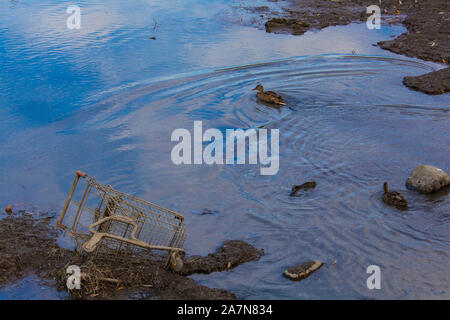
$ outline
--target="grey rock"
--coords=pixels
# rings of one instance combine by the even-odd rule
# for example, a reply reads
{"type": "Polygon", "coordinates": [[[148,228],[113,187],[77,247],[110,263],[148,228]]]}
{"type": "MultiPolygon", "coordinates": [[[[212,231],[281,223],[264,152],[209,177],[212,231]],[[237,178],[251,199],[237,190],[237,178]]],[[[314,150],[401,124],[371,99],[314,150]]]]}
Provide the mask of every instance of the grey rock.
{"type": "Polygon", "coordinates": [[[294,281],[299,281],[304,279],[309,276],[314,272],[321,268],[324,264],[324,263],[318,261],[312,260],[311,260],[292,267],[284,271],[284,275],[288,278],[294,281]]]}
{"type": "Polygon", "coordinates": [[[450,178],[448,174],[441,169],[428,165],[420,165],[416,167],[407,180],[406,183],[407,188],[418,191],[424,193],[429,193],[434,192],[450,184],[450,178]]]}

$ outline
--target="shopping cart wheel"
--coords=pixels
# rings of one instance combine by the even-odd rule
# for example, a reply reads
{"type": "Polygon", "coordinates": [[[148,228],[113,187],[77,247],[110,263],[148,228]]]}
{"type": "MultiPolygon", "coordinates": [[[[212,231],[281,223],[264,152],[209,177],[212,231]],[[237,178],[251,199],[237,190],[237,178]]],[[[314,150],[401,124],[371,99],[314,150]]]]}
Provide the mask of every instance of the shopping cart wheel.
{"type": "Polygon", "coordinates": [[[183,268],[183,260],[181,256],[178,252],[174,252],[170,253],[170,267],[173,271],[178,272],[180,272],[183,268]]]}

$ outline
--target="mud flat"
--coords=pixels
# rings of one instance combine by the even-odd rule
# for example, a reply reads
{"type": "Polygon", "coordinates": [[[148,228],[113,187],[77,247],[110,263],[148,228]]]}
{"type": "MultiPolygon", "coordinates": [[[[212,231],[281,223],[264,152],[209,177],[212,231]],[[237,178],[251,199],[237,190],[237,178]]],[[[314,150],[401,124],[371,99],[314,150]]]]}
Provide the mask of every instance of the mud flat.
{"type": "Polygon", "coordinates": [[[184,268],[178,274],[165,268],[165,260],[159,256],[144,258],[131,255],[120,259],[104,255],[98,255],[94,257],[62,248],[56,242],[59,232],[54,226],[54,218],[39,218],[24,212],[20,212],[6,217],[0,221],[0,286],[6,286],[14,283],[31,274],[35,274],[43,279],[50,280],[59,291],[67,291],[67,266],[76,265],[81,268],[81,289],[68,291],[69,297],[85,299],[124,299],[128,298],[175,299],[238,299],[234,293],[220,289],[210,288],[200,285],[186,276],[195,273],[207,273],[231,269],[243,263],[259,259],[263,255],[262,251],[245,242],[236,240],[228,241],[214,253],[204,257],[186,257],[184,268]]]}
{"type": "Polygon", "coordinates": [[[55,279],[54,271],[63,267],[70,256],[71,252],[60,247],[56,244],[57,230],[51,226],[51,218],[38,219],[27,213],[21,213],[16,216],[11,215],[1,220],[0,221],[0,286],[2,286],[13,283],[31,274],[35,274],[45,279],[55,279]]]}
{"type": "MultiPolygon", "coordinates": [[[[366,13],[366,8],[371,5],[379,5],[383,24],[402,24],[409,30],[394,39],[377,43],[382,48],[400,54],[449,65],[450,55],[450,42],[449,38],[450,22],[450,2],[446,0],[382,0],[378,1],[368,0],[288,0],[290,1],[279,1],[285,5],[282,12],[269,12],[269,18],[265,24],[266,31],[273,33],[290,33],[296,35],[300,35],[311,29],[320,29],[330,26],[349,24],[354,21],[366,21],[370,14],[366,13]]],[[[450,92],[450,71],[448,67],[442,70],[433,72],[426,75],[414,77],[409,77],[402,82],[410,88],[429,94],[439,94],[450,92]]]]}

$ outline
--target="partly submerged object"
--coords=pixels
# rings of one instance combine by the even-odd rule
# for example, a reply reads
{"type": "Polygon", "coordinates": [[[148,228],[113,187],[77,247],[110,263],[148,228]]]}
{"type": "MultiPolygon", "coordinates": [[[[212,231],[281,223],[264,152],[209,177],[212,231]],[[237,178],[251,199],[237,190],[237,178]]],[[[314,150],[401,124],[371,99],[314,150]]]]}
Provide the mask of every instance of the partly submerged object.
{"type": "Polygon", "coordinates": [[[144,257],[155,256],[155,252],[167,252],[166,265],[171,267],[175,271],[180,271],[183,267],[183,259],[185,252],[182,248],[184,244],[186,236],[184,221],[184,217],[180,214],[127,194],[118,191],[107,185],[102,185],[93,178],[77,170],[75,179],[61,215],[56,223],[58,227],[67,231],[74,238],[81,249],[87,253],[96,254],[105,254],[116,259],[126,259],[131,255],[138,255],[144,257]],[[80,202],[72,201],[80,176],[86,181],[86,187],[82,193],[77,192],[81,198],[80,202]]]}
{"type": "Polygon", "coordinates": [[[311,182],[306,182],[301,185],[295,185],[292,187],[290,195],[291,197],[296,195],[297,192],[302,189],[308,189],[315,188],[316,186],[316,182],[314,181],[309,181],[311,182]]]}
{"type": "Polygon", "coordinates": [[[324,264],[324,263],[318,261],[312,260],[313,261],[308,261],[292,267],[284,271],[284,275],[288,278],[295,281],[299,281],[304,279],[309,276],[314,272],[321,268],[324,264]]]}
{"type": "Polygon", "coordinates": [[[400,192],[393,191],[389,191],[387,182],[384,182],[383,188],[384,192],[383,197],[383,201],[388,204],[400,208],[406,208],[408,205],[408,203],[404,196],[399,193],[400,192]]]}
{"type": "Polygon", "coordinates": [[[281,95],[273,91],[264,91],[264,87],[260,84],[259,84],[252,90],[256,90],[258,91],[257,96],[262,101],[282,106],[287,104],[281,95]]]}
{"type": "Polygon", "coordinates": [[[449,185],[450,185],[450,176],[443,170],[433,166],[429,165],[418,165],[413,171],[407,180],[406,184],[407,188],[418,191],[422,193],[430,193],[435,192],[449,185]]]}

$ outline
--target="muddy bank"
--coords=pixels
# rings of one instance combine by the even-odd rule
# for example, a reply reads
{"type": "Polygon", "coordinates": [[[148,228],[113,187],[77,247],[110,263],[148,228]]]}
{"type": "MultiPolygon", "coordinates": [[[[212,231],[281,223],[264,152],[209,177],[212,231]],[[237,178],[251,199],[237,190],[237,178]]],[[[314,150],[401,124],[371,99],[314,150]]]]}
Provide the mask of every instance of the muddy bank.
{"type": "Polygon", "coordinates": [[[196,273],[202,273],[206,274],[219,271],[231,270],[241,264],[255,260],[258,260],[264,253],[264,252],[243,241],[235,240],[230,241],[226,241],[215,253],[211,253],[205,257],[195,256],[187,259],[182,271],[180,273],[184,275],[188,275],[196,273]]]}
{"type": "Polygon", "coordinates": [[[450,68],[447,68],[432,72],[419,76],[408,76],[403,79],[403,83],[408,87],[414,90],[421,91],[428,94],[441,94],[446,92],[450,92],[450,68]]]}
{"type": "MultiPolygon", "coordinates": [[[[380,1],[366,0],[291,0],[282,2],[286,4],[282,12],[269,12],[265,28],[267,32],[276,33],[290,33],[296,35],[300,35],[311,29],[321,29],[329,26],[344,25],[354,21],[366,21],[370,14],[365,13],[367,6],[375,4],[380,5],[382,20],[382,24],[402,24],[409,30],[396,38],[391,40],[379,42],[378,45],[382,48],[400,54],[449,65],[450,51],[449,31],[450,27],[450,2],[446,0],[384,0],[380,1]]],[[[429,94],[438,94],[449,92],[449,68],[444,72],[433,72],[426,76],[410,77],[403,82],[408,87],[429,94]]]]}
{"type": "Polygon", "coordinates": [[[58,271],[58,281],[57,286],[58,290],[66,290],[66,278],[65,271],[67,266],[75,265],[79,266],[81,270],[81,289],[68,291],[72,297],[80,299],[128,299],[132,295],[139,295],[145,299],[237,299],[236,295],[226,290],[211,288],[197,284],[194,280],[173,272],[164,267],[165,261],[157,258],[143,259],[134,256],[124,257],[119,260],[106,256],[92,258],[81,255],[75,255],[67,262],[66,266],[58,271]]]}
{"type": "Polygon", "coordinates": [[[29,214],[22,212],[0,219],[0,286],[4,286],[18,281],[31,274],[35,274],[44,279],[49,280],[61,291],[66,291],[67,267],[71,265],[78,265],[81,270],[81,289],[68,291],[70,297],[86,299],[124,299],[128,298],[187,299],[237,299],[236,295],[228,291],[202,286],[185,276],[196,273],[207,273],[230,269],[243,263],[259,259],[263,255],[263,251],[256,249],[251,245],[242,241],[228,241],[214,253],[204,257],[186,257],[184,268],[178,274],[165,268],[165,259],[159,256],[143,258],[131,255],[118,259],[103,255],[94,256],[61,248],[57,245],[56,240],[58,233],[54,226],[54,218],[37,218],[29,214]]]}
{"type": "Polygon", "coordinates": [[[35,274],[43,278],[48,279],[56,280],[54,271],[64,266],[71,253],[70,251],[60,248],[56,243],[57,231],[51,225],[51,218],[36,219],[31,214],[21,213],[17,216],[10,215],[0,221],[0,286],[15,282],[30,274],[35,274]]]}

